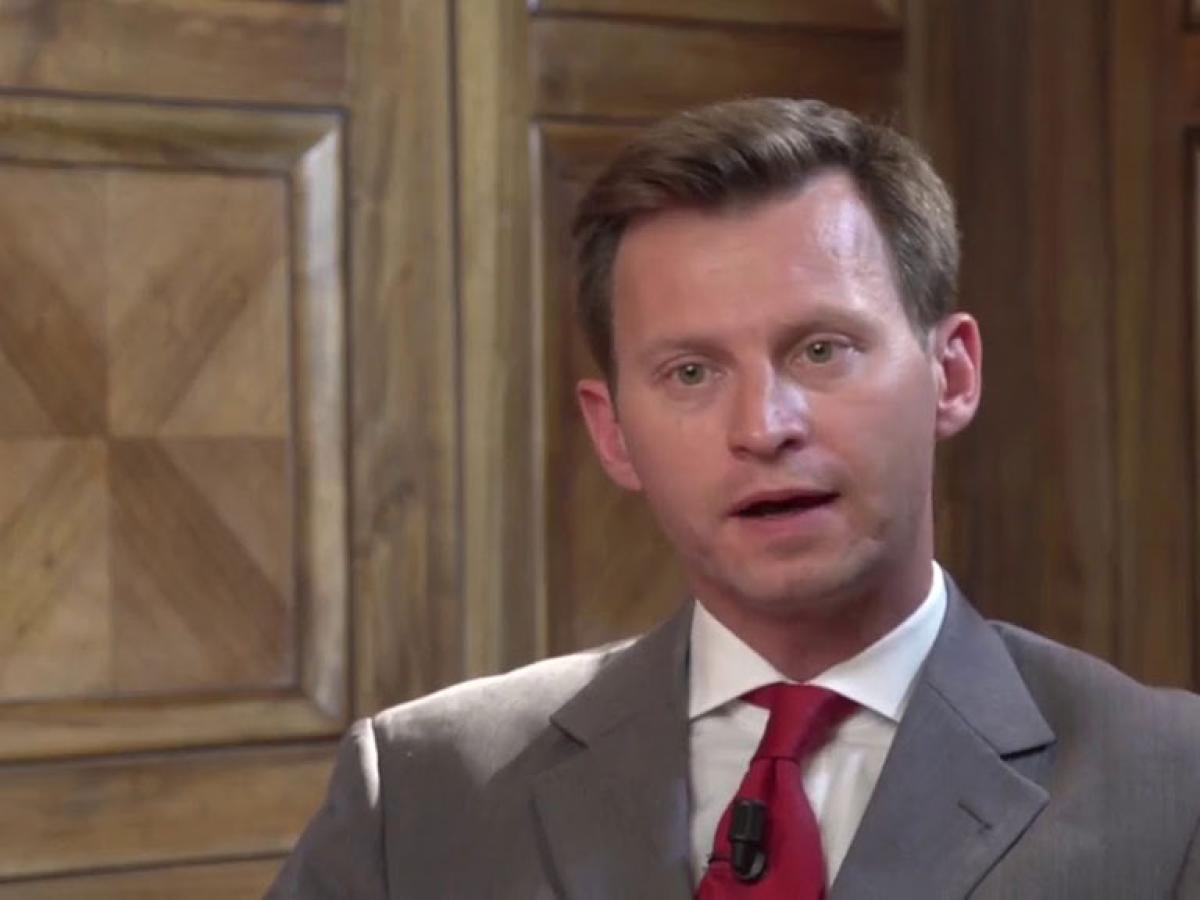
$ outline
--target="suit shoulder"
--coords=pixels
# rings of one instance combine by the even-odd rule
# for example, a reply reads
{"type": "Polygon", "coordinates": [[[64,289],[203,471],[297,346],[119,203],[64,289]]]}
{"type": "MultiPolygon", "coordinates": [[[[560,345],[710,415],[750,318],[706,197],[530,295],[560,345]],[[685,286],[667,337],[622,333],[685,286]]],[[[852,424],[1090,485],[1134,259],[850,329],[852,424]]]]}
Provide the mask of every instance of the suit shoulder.
{"type": "Polygon", "coordinates": [[[508,744],[523,743],[546,726],[552,714],[592,679],[611,657],[632,643],[631,639],[572,654],[539,661],[502,674],[472,679],[382,711],[372,718],[376,740],[384,745],[405,744],[445,744],[486,747],[490,756],[508,744]]]}
{"type": "Polygon", "coordinates": [[[1176,758],[1190,769],[1200,744],[1200,696],[1183,690],[1149,686],[1137,681],[1101,659],[1010,624],[993,622],[1037,705],[1060,738],[1074,735],[1098,740],[1105,736],[1123,736],[1131,747],[1167,758],[1176,758]]]}

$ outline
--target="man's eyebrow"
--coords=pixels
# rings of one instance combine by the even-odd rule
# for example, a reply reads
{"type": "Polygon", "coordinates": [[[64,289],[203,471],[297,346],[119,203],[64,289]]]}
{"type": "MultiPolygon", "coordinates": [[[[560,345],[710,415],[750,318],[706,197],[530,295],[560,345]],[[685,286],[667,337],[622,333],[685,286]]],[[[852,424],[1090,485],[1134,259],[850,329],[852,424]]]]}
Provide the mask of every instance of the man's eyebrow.
{"type": "Polygon", "coordinates": [[[704,355],[720,355],[722,351],[719,340],[709,335],[695,334],[679,334],[653,340],[638,352],[635,359],[642,364],[651,364],[666,356],[679,353],[698,353],[704,355]]]}
{"type": "MultiPolygon", "coordinates": [[[[785,344],[793,342],[807,335],[824,330],[860,330],[872,323],[872,316],[859,311],[832,305],[822,305],[791,321],[778,327],[777,334],[781,335],[777,343],[785,344]]],[[[718,357],[726,352],[719,337],[700,333],[682,333],[666,336],[653,340],[636,354],[635,359],[644,364],[651,364],[666,355],[691,352],[718,357]]]]}

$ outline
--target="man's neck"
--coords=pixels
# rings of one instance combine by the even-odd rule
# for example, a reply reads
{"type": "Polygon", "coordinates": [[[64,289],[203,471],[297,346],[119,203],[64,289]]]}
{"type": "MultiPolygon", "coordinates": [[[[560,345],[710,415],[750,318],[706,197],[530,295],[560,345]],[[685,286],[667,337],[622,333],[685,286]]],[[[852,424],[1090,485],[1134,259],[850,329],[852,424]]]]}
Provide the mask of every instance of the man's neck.
{"type": "Polygon", "coordinates": [[[708,612],[782,674],[797,682],[808,681],[835,665],[856,655],[896,628],[918,608],[929,594],[933,569],[930,561],[924,579],[911,578],[909,585],[892,581],[889,590],[863,590],[825,599],[811,612],[780,614],[763,612],[746,603],[725,602],[719,597],[700,597],[708,612]]]}

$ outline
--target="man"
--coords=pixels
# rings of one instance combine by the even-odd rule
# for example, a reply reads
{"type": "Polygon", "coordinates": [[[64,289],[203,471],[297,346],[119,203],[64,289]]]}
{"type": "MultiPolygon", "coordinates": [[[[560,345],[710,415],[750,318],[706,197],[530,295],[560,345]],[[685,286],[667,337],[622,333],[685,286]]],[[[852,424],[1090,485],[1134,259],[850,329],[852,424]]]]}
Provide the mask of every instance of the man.
{"type": "Polygon", "coordinates": [[[628,146],[587,193],[577,219],[581,319],[605,378],[578,384],[580,405],[601,462],[617,485],[643,493],[682,561],[693,597],[672,620],[637,641],[551,661],[447,690],[356,724],[344,744],[327,800],[280,875],[273,897],[538,898],[832,897],[837,898],[1200,898],[1200,701],[1188,694],[1145,689],[1098,661],[1012,627],[984,623],[933,560],[931,493],[934,445],[968,425],[980,401],[981,344],[975,320],[952,309],[959,251],[951,199],[919,151],[901,136],[814,101],[749,100],[703,109],[663,122],[628,146]]]}

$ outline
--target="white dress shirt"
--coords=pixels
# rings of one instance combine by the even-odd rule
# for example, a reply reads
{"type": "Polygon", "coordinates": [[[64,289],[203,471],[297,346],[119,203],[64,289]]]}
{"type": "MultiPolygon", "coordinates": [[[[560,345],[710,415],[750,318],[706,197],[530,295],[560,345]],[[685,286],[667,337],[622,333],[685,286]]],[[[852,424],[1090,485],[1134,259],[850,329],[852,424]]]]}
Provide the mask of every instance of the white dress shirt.
{"type": "MultiPolygon", "coordinates": [[[[943,572],[935,562],[930,591],[920,606],[901,624],[867,648],[808,681],[854,700],[860,707],[837,728],[826,745],[809,759],[803,773],[804,788],[819,824],[829,885],[833,882],[865,811],[909,698],[914,681],[940,629],[947,603],[943,572]]],[[[768,711],[739,698],[749,690],[788,679],[696,603],[690,636],[689,715],[692,862],[697,884],[706,867],[718,821],[737,790],[766,727],[768,711]]]]}

